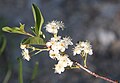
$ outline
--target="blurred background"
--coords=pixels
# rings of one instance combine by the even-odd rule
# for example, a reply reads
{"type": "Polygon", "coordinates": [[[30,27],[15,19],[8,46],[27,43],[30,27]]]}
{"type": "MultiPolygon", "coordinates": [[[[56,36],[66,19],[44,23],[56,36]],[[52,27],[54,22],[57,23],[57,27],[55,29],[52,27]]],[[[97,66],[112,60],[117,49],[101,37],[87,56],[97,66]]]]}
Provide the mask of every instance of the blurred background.
{"type": "MultiPolygon", "coordinates": [[[[75,43],[80,40],[89,40],[93,46],[94,53],[93,55],[88,57],[88,62],[87,62],[89,69],[101,75],[120,81],[120,0],[0,0],[0,36],[5,36],[7,40],[7,44],[5,49],[4,51],[0,56],[0,83],[4,81],[7,74],[10,75],[8,82],[4,82],[5,83],[18,83],[18,67],[17,57],[21,56],[21,49],[19,48],[20,44],[20,40],[26,37],[16,34],[11,34],[3,32],[1,30],[3,26],[11,26],[9,27],[19,26],[19,23],[24,23],[26,28],[25,29],[29,31],[29,28],[34,25],[34,21],[33,19],[31,7],[32,3],[34,3],[38,5],[42,12],[45,19],[44,27],[47,22],[49,22],[53,20],[57,20],[62,21],[65,23],[65,30],[59,32],[64,36],[71,36],[71,39],[72,37],[74,43],[75,43]]],[[[46,52],[43,52],[33,57],[32,58],[29,62],[25,60],[23,60],[23,73],[24,83],[30,83],[30,81],[35,63],[37,60],[39,63],[39,67],[37,76],[33,82],[31,83],[109,83],[105,81],[94,77],[90,75],[82,70],[75,69],[73,70],[68,70],[63,73],[59,75],[54,73],[54,68],[53,70],[54,65],[56,62],[50,58],[46,52]]],[[[82,64],[81,57],[79,56],[75,56],[77,57],[72,56],[72,52],[69,52],[70,58],[74,60],[76,60],[82,64]]],[[[47,34],[43,28],[43,30],[47,38],[50,39],[50,37],[48,33],[47,34]]],[[[2,38],[0,38],[0,46],[2,46],[2,38]]]]}

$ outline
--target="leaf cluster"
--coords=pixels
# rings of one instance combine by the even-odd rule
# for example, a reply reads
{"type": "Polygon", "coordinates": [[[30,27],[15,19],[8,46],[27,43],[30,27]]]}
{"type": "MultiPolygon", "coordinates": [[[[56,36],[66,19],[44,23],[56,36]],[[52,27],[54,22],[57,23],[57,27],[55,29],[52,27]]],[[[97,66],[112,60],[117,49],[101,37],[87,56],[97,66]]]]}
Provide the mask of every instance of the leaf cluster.
{"type": "Polygon", "coordinates": [[[2,28],[2,30],[6,32],[20,34],[30,36],[26,38],[21,41],[21,44],[29,44],[40,45],[44,45],[45,44],[44,35],[42,31],[41,30],[42,26],[44,22],[44,19],[40,10],[35,4],[32,4],[32,10],[34,18],[34,21],[35,23],[33,28],[31,28],[32,32],[32,34],[31,34],[26,31],[25,30],[25,25],[20,23],[20,26],[18,27],[9,27],[7,26],[2,28]]]}

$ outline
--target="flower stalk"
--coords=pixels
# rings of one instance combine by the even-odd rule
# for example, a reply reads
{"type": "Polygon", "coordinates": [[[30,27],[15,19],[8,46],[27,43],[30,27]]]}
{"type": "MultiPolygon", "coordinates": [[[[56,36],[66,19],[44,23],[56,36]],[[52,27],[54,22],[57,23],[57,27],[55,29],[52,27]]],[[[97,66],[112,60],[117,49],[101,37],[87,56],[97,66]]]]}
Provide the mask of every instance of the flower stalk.
{"type": "Polygon", "coordinates": [[[35,37],[31,34],[26,32],[25,35],[27,35],[33,37],[35,37]]]}

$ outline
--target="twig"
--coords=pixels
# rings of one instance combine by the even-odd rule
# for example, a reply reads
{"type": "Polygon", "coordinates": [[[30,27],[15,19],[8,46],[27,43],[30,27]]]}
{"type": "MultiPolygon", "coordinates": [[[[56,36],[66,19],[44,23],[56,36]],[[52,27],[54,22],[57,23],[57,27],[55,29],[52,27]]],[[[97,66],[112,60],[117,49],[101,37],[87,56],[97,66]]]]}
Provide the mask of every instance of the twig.
{"type": "Polygon", "coordinates": [[[96,77],[96,78],[100,78],[107,81],[111,83],[118,83],[118,81],[115,81],[103,76],[101,76],[95,73],[84,67],[80,64],[76,62],[76,65],[80,67],[79,68],[83,69],[83,70],[92,75],[96,77]]]}

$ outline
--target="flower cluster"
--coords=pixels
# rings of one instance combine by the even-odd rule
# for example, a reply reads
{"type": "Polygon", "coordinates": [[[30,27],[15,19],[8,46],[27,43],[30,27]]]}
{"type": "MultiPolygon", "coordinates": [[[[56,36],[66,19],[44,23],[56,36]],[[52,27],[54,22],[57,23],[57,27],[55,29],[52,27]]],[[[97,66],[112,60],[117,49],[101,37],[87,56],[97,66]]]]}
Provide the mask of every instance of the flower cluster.
{"type": "Polygon", "coordinates": [[[61,52],[65,52],[66,48],[67,50],[69,45],[73,45],[73,43],[71,41],[70,37],[66,37],[62,39],[61,40],[61,36],[57,36],[57,37],[50,38],[52,39],[50,41],[46,43],[46,46],[49,48],[50,52],[49,50],[50,57],[53,59],[55,59],[59,60],[60,54],[61,52]]]}
{"type": "Polygon", "coordinates": [[[27,60],[28,61],[31,59],[29,53],[29,51],[26,47],[26,45],[21,45],[20,47],[22,50],[22,54],[23,58],[27,60]]]}
{"type": "Polygon", "coordinates": [[[45,26],[47,32],[54,34],[57,34],[58,33],[58,29],[62,28],[63,30],[64,26],[64,23],[63,25],[62,21],[53,21],[49,23],[45,26]]]}
{"type": "Polygon", "coordinates": [[[58,60],[58,64],[56,64],[54,70],[55,68],[55,73],[57,73],[61,74],[61,72],[64,72],[65,68],[65,67],[70,66],[71,67],[73,63],[68,57],[68,55],[64,54],[65,50],[69,48],[68,47],[69,45],[73,45],[73,43],[71,41],[70,37],[66,37],[62,39],[61,40],[61,36],[57,36],[57,37],[50,38],[52,39],[50,41],[46,43],[47,48],[48,46],[49,52],[49,56],[53,59],[54,59],[58,60]]]}
{"type": "MultiPolygon", "coordinates": [[[[69,59],[67,54],[65,54],[65,50],[69,48],[68,47],[69,45],[73,45],[74,44],[70,41],[73,40],[69,37],[61,38],[61,36],[57,36],[58,30],[58,29],[62,28],[62,30],[64,26],[62,22],[58,21],[51,21],[53,22],[49,23],[45,26],[47,32],[54,34],[54,38],[53,36],[49,41],[49,42],[46,43],[47,48],[48,46],[49,52],[49,56],[53,59],[58,60],[58,64],[56,64],[54,70],[55,68],[55,73],[57,73],[61,74],[61,72],[64,72],[65,68],[65,67],[69,66],[70,67],[72,66],[73,62],[69,59]]],[[[89,42],[80,42],[77,44],[76,45],[73,51],[73,55],[80,54],[83,56],[85,56],[87,54],[92,55],[92,51],[91,46],[89,42]]],[[[84,65],[86,65],[86,60],[87,56],[84,61],[84,65]]]]}
{"type": "MultiPolygon", "coordinates": [[[[53,36],[46,44],[47,49],[39,49],[32,46],[30,47],[29,45],[29,47],[26,45],[21,45],[20,47],[22,50],[22,54],[23,58],[27,60],[28,61],[32,58],[30,57],[28,48],[31,48],[33,52],[34,51],[37,49],[38,51],[36,54],[42,51],[49,51],[49,54],[50,58],[51,58],[58,61],[57,65],[56,63],[54,69],[55,69],[55,73],[62,74],[60,73],[64,72],[66,67],[68,67],[72,68],[73,64],[73,63],[69,58],[69,56],[65,53],[66,49],[69,49],[67,48],[71,45],[73,45],[72,40],[70,37],[64,37],[58,36],[58,31],[61,27],[63,30],[64,26],[64,23],[63,25],[62,21],[53,21],[49,23],[45,26],[46,31],[53,34],[53,36]]],[[[88,54],[91,55],[93,54],[92,49],[90,43],[86,41],[87,42],[81,42],[80,40],[80,42],[76,44],[75,48],[73,50],[73,55],[79,54],[83,56],[82,57],[88,54]]],[[[84,65],[86,65],[86,61],[87,57],[85,57],[84,61],[84,65]]]]}
{"type": "Polygon", "coordinates": [[[65,68],[65,67],[70,66],[71,67],[73,63],[68,57],[68,55],[64,53],[67,48],[68,50],[68,46],[70,45],[74,45],[73,44],[71,40],[73,40],[69,37],[64,37],[62,38],[61,36],[57,36],[58,31],[61,27],[63,30],[64,26],[63,23],[59,21],[52,21],[52,22],[47,24],[45,27],[47,32],[54,34],[54,37],[51,38],[49,42],[46,43],[47,48],[48,46],[49,52],[49,56],[53,59],[58,60],[58,63],[56,64],[54,70],[55,68],[55,73],[57,73],[61,74],[61,72],[64,72],[65,68]]]}
{"type": "Polygon", "coordinates": [[[91,46],[89,42],[88,41],[84,42],[79,41],[81,42],[77,43],[73,51],[73,53],[74,55],[79,54],[84,54],[82,55],[87,54],[92,55],[93,54],[91,46]]]}

